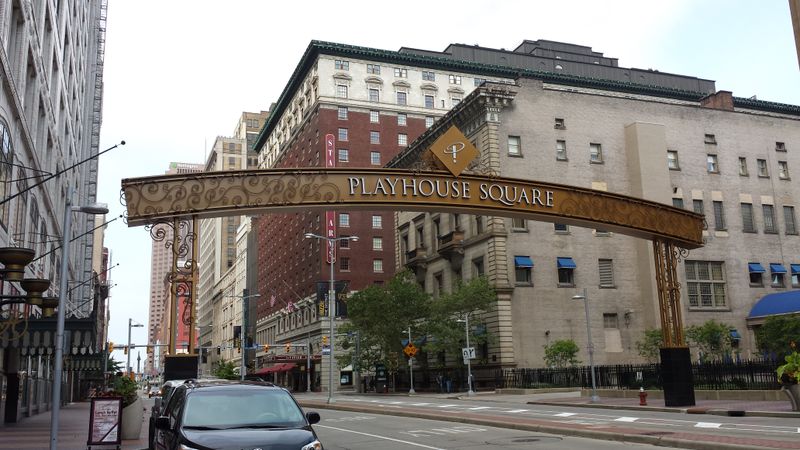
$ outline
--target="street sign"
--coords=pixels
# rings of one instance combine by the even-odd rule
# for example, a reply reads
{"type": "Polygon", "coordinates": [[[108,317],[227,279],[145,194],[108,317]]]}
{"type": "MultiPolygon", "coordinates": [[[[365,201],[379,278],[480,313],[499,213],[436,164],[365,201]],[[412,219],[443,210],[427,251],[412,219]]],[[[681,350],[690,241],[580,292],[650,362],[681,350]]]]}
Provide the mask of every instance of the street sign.
{"type": "Polygon", "coordinates": [[[475,347],[468,347],[466,348],[462,348],[462,352],[463,358],[465,362],[470,359],[475,359],[476,357],[475,347]]]}
{"type": "Polygon", "coordinates": [[[413,358],[416,354],[418,350],[418,349],[413,343],[409,342],[404,348],[403,351],[406,356],[410,358],[413,358]]]}
{"type": "Polygon", "coordinates": [[[322,351],[322,355],[329,355],[330,353],[330,347],[328,346],[323,346],[322,351]]]}

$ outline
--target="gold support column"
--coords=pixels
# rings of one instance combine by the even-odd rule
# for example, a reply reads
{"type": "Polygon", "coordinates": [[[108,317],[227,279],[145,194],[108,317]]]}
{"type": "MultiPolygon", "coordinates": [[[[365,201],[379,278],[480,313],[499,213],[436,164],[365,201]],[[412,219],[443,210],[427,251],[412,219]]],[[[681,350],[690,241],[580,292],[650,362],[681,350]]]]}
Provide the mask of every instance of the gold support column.
{"type": "Polygon", "coordinates": [[[190,280],[191,286],[190,290],[191,302],[191,306],[189,330],[189,345],[188,350],[189,354],[194,354],[197,329],[196,330],[197,316],[197,298],[199,271],[198,261],[199,233],[199,220],[196,215],[192,217],[192,238],[191,261],[191,271],[190,280]]]}
{"type": "Polygon", "coordinates": [[[169,279],[170,280],[169,327],[169,338],[168,355],[175,355],[176,353],[177,329],[178,331],[177,320],[178,303],[177,290],[178,268],[179,261],[178,244],[180,239],[179,232],[179,226],[180,218],[173,219],[172,230],[172,260],[169,279]]]}
{"type": "Polygon", "coordinates": [[[674,243],[662,240],[653,240],[657,287],[663,340],[665,348],[685,347],[680,301],[680,284],[677,277],[677,266],[683,249],[678,248],[674,243]]]}

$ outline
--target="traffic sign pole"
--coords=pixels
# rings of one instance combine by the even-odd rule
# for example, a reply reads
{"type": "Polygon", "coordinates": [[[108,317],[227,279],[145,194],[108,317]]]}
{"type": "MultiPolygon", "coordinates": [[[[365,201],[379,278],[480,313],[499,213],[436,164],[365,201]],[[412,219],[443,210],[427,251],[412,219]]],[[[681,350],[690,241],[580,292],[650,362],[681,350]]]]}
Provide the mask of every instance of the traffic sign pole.
{"type": "Polygon", "coordinates": [[[411,326],[409,326],[408,331],[408,339],[409,341],[406,347],[407,352],[406,353],[409,357],[410,384],[409,395],[415,394],[414,386],[413,369],[413,364],[414,356],[416,352],[416,347],[413,345],[411,337],[411,326]]]}

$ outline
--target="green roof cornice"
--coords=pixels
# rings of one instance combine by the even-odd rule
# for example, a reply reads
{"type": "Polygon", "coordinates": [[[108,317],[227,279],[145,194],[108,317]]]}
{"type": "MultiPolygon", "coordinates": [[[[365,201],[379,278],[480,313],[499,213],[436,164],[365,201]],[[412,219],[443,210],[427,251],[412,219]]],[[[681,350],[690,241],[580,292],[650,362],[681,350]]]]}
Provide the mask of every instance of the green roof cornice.
{"type": "MultiPolygon", "coordinates": [[[[516,68],[451,59],[443,57],[411,53],[404,53],[344,44],[312,40],[304,53],[261,131],[255,144],[255,148],[260,151],[267,137],[275,127],[279,119],[288,105],[294,92],[298,89],[308,71],[320,54],[371,60],[379,62],[392,63],[443,70],[451,70],[478,75],[514,79],[522,77],[539,79],[546,82],[581,87],[645,95],[697,102],[710,93],[690,91],[611,80],[591,78],[559,73],[516,68]]],[[[800,116],[800,106],[740,98],[734,97],[734,105],[752,109],[800,116]]]]}

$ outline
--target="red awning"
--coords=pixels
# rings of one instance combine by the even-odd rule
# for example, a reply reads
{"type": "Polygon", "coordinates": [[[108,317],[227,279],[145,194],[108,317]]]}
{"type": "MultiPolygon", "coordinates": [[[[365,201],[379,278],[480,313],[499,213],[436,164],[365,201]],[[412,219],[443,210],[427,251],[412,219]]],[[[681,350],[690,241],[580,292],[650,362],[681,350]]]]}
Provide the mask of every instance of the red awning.
{"type": "Polygon", "coordinates": [[[293,369],[297,365],[293,363],[281,363],[272,366],[263,368],[256,371],[254,375],[264,375],[269,373],[280,372],[288,371],[293,369]]]}

